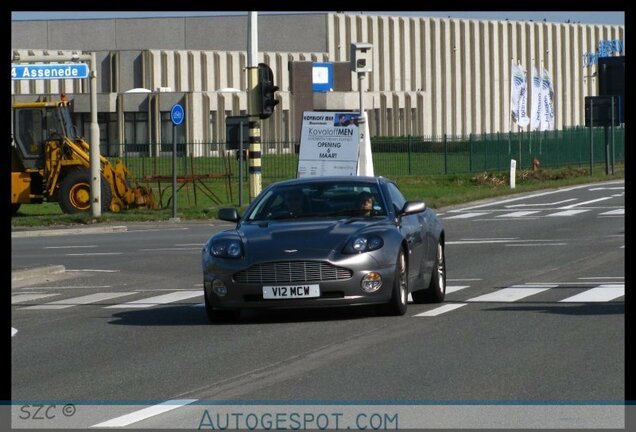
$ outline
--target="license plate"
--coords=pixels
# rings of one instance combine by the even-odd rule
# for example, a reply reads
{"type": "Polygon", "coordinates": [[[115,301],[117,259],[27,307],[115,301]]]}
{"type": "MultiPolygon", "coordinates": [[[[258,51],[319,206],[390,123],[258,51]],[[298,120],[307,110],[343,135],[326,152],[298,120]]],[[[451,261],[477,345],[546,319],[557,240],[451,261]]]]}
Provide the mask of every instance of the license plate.
{"type": "Polygon", "coordinates": [[[311,284],[309,285],[300,285],[278,286],[263,286],[263,299],[278,299],[301,298],[314,298],[320,296],[319,284],[311,284]]]}

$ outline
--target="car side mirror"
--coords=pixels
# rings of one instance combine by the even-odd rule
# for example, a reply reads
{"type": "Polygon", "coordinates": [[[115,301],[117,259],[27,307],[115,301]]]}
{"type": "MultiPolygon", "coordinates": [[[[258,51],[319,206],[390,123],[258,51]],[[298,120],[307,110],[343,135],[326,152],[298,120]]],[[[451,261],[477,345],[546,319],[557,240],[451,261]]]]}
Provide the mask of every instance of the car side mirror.
{"type": "Polygon", "coordinates": [[[407,201],[404,205],[399,215],[407,215],[424,212],[427,208],[424,201],[407,201]]]}
{"type": "Polygon", "coordinates": [[[235,208],[221,208],[218,212],[218,219],[231,222],[238,222],[240,218],[240,216],[238,212],[235,208]]]}

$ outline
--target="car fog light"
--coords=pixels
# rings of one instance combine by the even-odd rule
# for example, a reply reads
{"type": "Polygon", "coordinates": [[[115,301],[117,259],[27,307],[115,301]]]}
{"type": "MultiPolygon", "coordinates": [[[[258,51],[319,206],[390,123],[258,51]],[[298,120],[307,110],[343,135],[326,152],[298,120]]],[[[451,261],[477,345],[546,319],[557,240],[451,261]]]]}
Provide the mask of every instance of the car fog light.
{"type": "Polygon", "coordinates": [[[221,297],[225,296],[227,293],[227,288],[221,280],[217,279],[213,281],[212,286],[213,290],[215,294],[221,297]]]}
{"type": "Polygon", "coordinates": [[[371,293],[377,291],[382,285],[382,279],[380,274],[376,272],[371,272],[364,276],[362,280],[361,285],[364,291],[371,293]]]}

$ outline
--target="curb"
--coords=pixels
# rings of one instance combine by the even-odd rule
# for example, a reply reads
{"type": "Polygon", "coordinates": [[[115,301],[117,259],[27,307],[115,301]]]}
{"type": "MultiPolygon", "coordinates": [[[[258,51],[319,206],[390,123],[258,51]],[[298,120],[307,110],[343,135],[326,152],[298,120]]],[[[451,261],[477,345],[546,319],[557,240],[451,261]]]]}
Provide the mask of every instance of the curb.
{"type": "Polygon", "coordinates": [[[32,237],[57,236],[83,234],[108,233],[111,232],[123,232],[127,231],[127,226],[112,226],[110,227],[92,227],[70,228],[64,229],[42,230],[18,231],[12,232],[11,237],[13,238],[32,237]]]}
{"type": "Polygon", "coordinates": [[[63,273],[65,272],[65,265],[53,265],[51,266],[47,266],[35,268],[25,269],[12,271],[12,282],[20,281],[31,278],[63,273]]]}

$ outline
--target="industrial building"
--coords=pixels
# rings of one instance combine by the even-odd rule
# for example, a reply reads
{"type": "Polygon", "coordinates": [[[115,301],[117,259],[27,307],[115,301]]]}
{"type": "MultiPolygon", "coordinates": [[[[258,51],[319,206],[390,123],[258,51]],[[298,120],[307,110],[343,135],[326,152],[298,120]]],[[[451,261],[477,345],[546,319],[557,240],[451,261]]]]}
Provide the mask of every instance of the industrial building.
{"type": "MultiPolygon", "coordinates": [[[[548,69],[554,85],[555,129],[584,125],[585,97],[598,95],[597,58],[624,54],[625,26],[571,23],[386,16],[346,13],[259,14],[258,21],[259,60],[272,68],[280,102],[270,118],[262,121],[263,152],[291,153],[300,136],[300,122],[303,110],[358,110],[358,76],[349,69],[351,42],[366,42],[372,45],[373,69],[362,82],[371,136],[433,136],[516,131],[510,111],[511,63],[520,64],[527,72],[528,82],[533,65],[548,69]],[[312,88],[312,65],[318,63],[333,64],[333,87],[325,91],[312,88]]],[[[186,120],[178,140],[190,143],[225,143],[225,117],[246,114],[247,16],[215,16],[211,17],[12,21],[12,44],[14,59],[27,60],[28,56],[96,52],[98,65],[97,86],[101,149],[105,155],[119,155],[123,144],[141,144],[159,147],[172,141],[170,107],[178,102],[185,106],[186,120]]],[[[80,80],[12,80],[12,94],[17,101],[33,100],[40,95],[58,96],[63,93],[73,100],[76,119],[83,134],[87,136],[90,114],[88,79],[80,80]]],[[[219,147],[206,145],[206,152],[218,152],[219,147]]]]}

